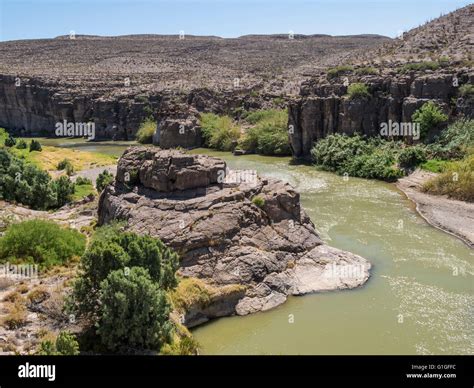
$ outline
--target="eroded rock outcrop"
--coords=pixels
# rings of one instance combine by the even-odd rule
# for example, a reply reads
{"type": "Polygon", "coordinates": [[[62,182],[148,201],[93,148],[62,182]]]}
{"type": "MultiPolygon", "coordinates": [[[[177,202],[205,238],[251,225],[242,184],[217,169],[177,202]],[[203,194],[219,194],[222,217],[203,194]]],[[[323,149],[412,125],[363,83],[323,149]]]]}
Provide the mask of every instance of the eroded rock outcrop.
{"type": "Polygon", "coordinates": [[[362,257],[327,246],[319,238],[311,221],[300,205],[299,194],[288,184],[277,180],[262,178],[252,171],[229,171],[223,160],[209,156],[188,154],[175,150],[161,150],[151,147],[132,147],[127,150],[119,161],[116,182],[105,189],[101,196],[99,206],[99,224],[104,224],[116,219],[126,220],[127,228],[138,233],[147,234],[159,238],[181,254],[181,276],[201,278],[215,289],[238,285],[236,293],[224,293],[228,298],[214,298],[214,302],[199,311],[195,309],[185,316],[185,324],[191,326],[217,316],[234,314],[243,315],[272,308],[284,302],[288,295],[297,295],[318,291],[357,287],[368,279],[370,264],[362,257]]]}
{"type": "MultiPolygon", "coordinates": [[[[338,133],[351,135],[357,133],[371,137],[380,135],[380,124],[389,122],[410,123],[414,112],[428,101],[433,101],[451,118],[458,116],[474,118],[474,105],[461,96],[459,92],[461,85],[474,83],[474,74],[471,69],[466,67],[436,72],[413,72],[402,74],[393,69],[385,69],[381,75],[357,76],[356,70],[332,79],[325,75],[306,81],[301,87],[301,97],[292,100],[289,105],[289,113],[290,143],[294,158],[309,159],[311,149],[315,142],[331,134],[338,133]],[[368,86],[370,97],[352,99],[347,96],[348,84],[362,83],[368,86]]],[[[426,135],[431,138],[439,134],[440,128],[434,128],[426,135]]]]}

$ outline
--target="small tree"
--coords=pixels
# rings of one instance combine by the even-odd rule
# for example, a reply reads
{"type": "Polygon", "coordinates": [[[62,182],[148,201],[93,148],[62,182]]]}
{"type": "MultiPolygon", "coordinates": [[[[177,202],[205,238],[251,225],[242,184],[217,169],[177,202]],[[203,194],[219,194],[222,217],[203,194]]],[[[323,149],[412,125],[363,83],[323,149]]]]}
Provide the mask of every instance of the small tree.
{"type": "Polygon", "coordinates": [[[165,291],[153,282],[147,270],[140,267],[131,267],[129,271],[119,270],[111,272],[101,284],[100,303],[101,309],[97,326],[97,332],[101,338],[102,343],[110,350],[115,350],[122,346],[143,349],[150,349],[159,350],[163,344],[170,342],[173,325],[169,319],[170,307],[165,291]]]}
{"type": "Polygon", "coordinates": [[[72,200],[72,195],[74,194],[75,186],[73,182],[69,178],[65,176],[60,176],[54,183],[54,188],[56,193],[57,201],[57,207],[61,207],[72,200]]]}
{"type": "Polygon", "coordinates": [[[29,146],[29,150],[30,152],[35,151],[42,151],[42,147],[39,141],[32,139],[29,146]]]}
{"type": "Polygon", "coordinates": [[[96,180],[96,186],[97,190],[99,193],[105,189],[105,187],[112,183],[114,179],[114,176],[106,170],[103,171],[103,172],[99,174],[96,180]]]}
{"type": "Polygon", "coordinates": [[[76,337],[68,332],[61,332],[58,336],[55,341],[49,339],[45,340],[40,343],[40,348],[38,354],[51,356],[52,355],[79,355],[79,346],[76,337]]]}
{"type": "Polygon", "coordinates": [[[57,168],[59,170],[65,170],[67,175],[70,176],[74,173],[74,167],[71,161],[67,159],[63,159],[62,161],[58,163],[57,168]]]}
{"type": "Polygon", "coordinates": [[[421,137],[425,137],[428,132],[432,129],[436,129],[440,124],[445,122],[448,120],[448,116],[442,112],[442,110],[432,101],[427,102],[420,108],[413,113],[412,118],[413,122],[420,124],[421,137]]]}
{"type": "Polygon", "coordinates": [[[11,147],[15,146],[16,142],[16,139],[14,138],[10,135],[5,141],[5,146],[7,147],[11,147]]]}
{"type": "Polygon", "coordinates": [[[17,142],[16,147],[18,149],[26,149],[27,147],[27,143],[22,139],[21,139],[17,142]]]}

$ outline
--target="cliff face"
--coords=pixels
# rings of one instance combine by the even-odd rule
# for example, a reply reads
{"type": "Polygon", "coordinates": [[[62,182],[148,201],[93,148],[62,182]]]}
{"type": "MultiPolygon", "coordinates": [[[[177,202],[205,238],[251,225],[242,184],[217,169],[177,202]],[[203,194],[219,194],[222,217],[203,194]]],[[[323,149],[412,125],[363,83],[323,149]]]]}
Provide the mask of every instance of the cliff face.
{"type": "MultiPolygon", "coordinates": [[[[51,82],[46,82],[36,78],[21,78],[19,86],[15,83],[16,76],[0,76],[0,126],[8,129],[14,133],[29,135],[54,135],[56,123],[65,121],[72,122],[95,122],[96,138],[101,139],[132,139],[140,124],[146,116],[146,104],[127,96],[115,99],[98,98],[95,94],[79,93],[69,93],[51,82]]],[[[158,104],[161,97],[156,97],[153,103],[158,104]]]]}
{"type": "MultiPolygon", "coordinates": [[[[329,81],[324,77],[311,80],[303,84],[301,90],[301,97],[292,100],[289,105],[289,114],[290,142],[295,158],[310,159],[310,151],[314,143],[330,134],[340,133],[348,135],[358,133],[369,136],[376,136],[380,134],[380,124],[389,122],[410,123],[414,112],[429,100],[435,101],[449,117],[458,116],[474,117],[474,108],[472,103],[459,95],[459,85],[474,82],[474,74],[470,68],[462,68],[452,72],[438,72],[399,74],[393,71],[381,76],[353,76],[341,77],[329,81]],[[367,84],[371,97],[363,99],[351,99],[346,95],[348,87],[344,85],[358,82],[367,84]]],[[[433,136],[437,133],[431,132],[428,136],[433,136]]]]}

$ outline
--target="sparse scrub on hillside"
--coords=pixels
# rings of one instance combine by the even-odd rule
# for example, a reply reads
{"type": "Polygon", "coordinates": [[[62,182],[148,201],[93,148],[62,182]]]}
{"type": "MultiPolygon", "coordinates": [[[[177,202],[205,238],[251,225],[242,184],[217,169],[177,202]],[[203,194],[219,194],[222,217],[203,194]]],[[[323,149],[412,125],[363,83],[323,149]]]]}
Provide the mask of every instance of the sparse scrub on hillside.
{"type": "Polygon", "coordinates": [[[370,94],[368,86],[363,83],[354,83],[350,85],[349,84],[348,91],[347,89],[349,99],[353,100],[358,99],[365,99],[370,98],[371,94],[370,94]]]}
{"type": "Polygon", "coordinates": [[[330,79],[338,77],[342,75],[347,74],[353,71],[354,70],[352,66],[346,65],[342,65],[329,69],[327,72],[327,77],[330,79]]]}

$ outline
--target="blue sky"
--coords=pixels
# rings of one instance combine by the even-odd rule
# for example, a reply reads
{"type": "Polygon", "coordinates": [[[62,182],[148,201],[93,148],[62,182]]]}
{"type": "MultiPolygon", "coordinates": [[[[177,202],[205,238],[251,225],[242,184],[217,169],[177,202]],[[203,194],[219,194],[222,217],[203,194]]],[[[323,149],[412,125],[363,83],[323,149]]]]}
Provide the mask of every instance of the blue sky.
{"type": "Polygon", "coordinates": [[[128,0],[0,0],[0,41],[52,37],[68,34],[72,29],[77,34],[88,34],[112,36],[116,35],[149,33],[160,34],[178,34],[182,30],[185,34],[204,35],[216,35],[224,37],[235,37],[247,34],[287,33],[291,31],[304,34],[322,33],[336,35],[371,33],[395,37],[400,31],[410,29],[440,15],[469,4],[471,1],[451,0],[278,0],[128,0]]]}

